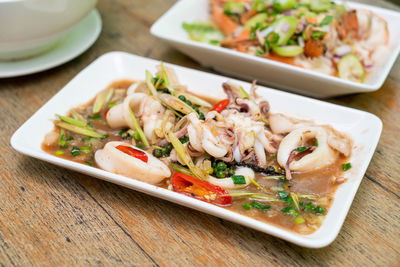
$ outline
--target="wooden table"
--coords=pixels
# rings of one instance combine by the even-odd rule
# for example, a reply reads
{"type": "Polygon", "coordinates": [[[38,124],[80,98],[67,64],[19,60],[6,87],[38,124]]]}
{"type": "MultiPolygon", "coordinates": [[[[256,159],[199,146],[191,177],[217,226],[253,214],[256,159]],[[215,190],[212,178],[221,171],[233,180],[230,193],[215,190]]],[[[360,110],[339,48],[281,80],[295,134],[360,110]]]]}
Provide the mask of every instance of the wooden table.
{"type": "MultiPolygon", "coordinates": [[[[149,30],[151,24],[173,4],[173,0],[137,0],[133,1],[113,0],[100,0],[98,6],[103,18],[103,31],[98,41],[83,55],[64,65],[42,73],[0,81],[0,265],[117,265],[207,265],[326,265],[368,265],[395,266],[400,264],[400,145],[400,65],[398,59],[382,89],[374,93],[353,95],[332,99],[328,101],[374,113],[383,120],[383,131],[378,147],[361,185],[344,225],[337,239],[328,247],[316,250],[303,248],[248,228],[165,201],[19,154],[10,147],[9,140],[14,131],[72,78],[92,61],[107,51],[121,50],[193,68],[202,69],[197,63],[151,36],[149,30]]],[[[375,1],[378,5],[399,10],[396,6],[387,2],[375,1]]]]}

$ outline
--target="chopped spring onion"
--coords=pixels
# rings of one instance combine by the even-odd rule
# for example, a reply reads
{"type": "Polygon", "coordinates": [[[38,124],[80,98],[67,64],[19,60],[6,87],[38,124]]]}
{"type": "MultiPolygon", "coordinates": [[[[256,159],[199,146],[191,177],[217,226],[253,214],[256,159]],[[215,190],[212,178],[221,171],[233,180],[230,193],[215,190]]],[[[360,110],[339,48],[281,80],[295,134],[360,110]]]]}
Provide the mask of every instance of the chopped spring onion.
{"type": "Polygon", "coordinates": [[[59,150],[55,152],[55,155],[62,155],[66,152],[59,150]]]}
{"type": "Polygon", "coordinates": [[[95,165],[92,163],[93,162],[85,161],[85,163],[91,166],[95,165]]]}
{"type": "Polygon", "coordinates": [[[283,211],[281,212],[288,213],[290,215],[294,216],[295,217],[299,216],[299,214],[295,209],[295,207],[291,206],[287,207],[284,208],[280,210],[283,211]]]}
{"type": "Polygon", "coordinates": [[[116,103],[112,103],[108,105],[108,109],[110,109],[115,106],[119,104],[116,103]]]}
{"type": "Polygon", "coordinates": [[[96,138],[102,138],[103,136],[103,135],[90,129],[81,127],[68,123],[60,121],[55,121],[54,124],[59,127],[65,129],[79,134],[96,138]]]}
{"type": "Polygon", "coordinates": [[[64,129],[60,129],[59,141],[58,144],[60,148],[66,148],[69,146],[66,144],[65,133],[64,129]]]}
{"type": "Polygon", "coordinates": [[[288,197],[289,199],[290,193],[288,192],[280,191],[279,190],[278,195],[281,200],[287,201],[288,197]]]}
{"type": "Polygon", "coordinates": [[[175,135],[172,131],[168,132],[168,138],[171,143],[175,149],[177,153],[177,154],[182,161],[189,169],[193,174],[196,177],[202,180],[206,179],[206,174],[199,168],[195,166],[186,148],[179,140],[175,135]]]}
{"type": "Polygon", "coordinates": [[[131,108],[129,106],[129,112],[131,120],[134,126],[136,131],[139,135],[141,140],[146,148],[150,147],[150,145],[143,131],[140,126],[138,121],[135,116],[131,108]]]}
{"type": "Polygon", "coordinates": [[[264,211],[268,210],[270,207],[270,205],[264,205],[257,201],[253,201],[253,202],[249,204],[253,207],[261,210],[264,211]]]}
{"type": "Polygon", "coordinates": [[[88,115],[87,118],[90,119],[94,119],[92,120],[97,119],[101,118],[101,115],[97,114],[92,116],[88,115]]]}
{"type": "Polygon", "coordinates": [[[347,171],[348,170],[352,168],[350,167],[352,167],[350,162],[348,163],[342,164],[342,169],[343,171],[347,171]]]}
{"type": "Polygon", "coordinates": [[[78,147],[73,147],[71,150],[71,154],[72,156],[76,156],[80,155],[80,148],[78,147]]]}
{"type": "Polygon", "coordinates": [[[56,116],[60,118],[62,120],[70,124],[80,127],[86,127],[87,125],[87,123],[83,121],[74,119],[72,118],[63,116],[56,114],[56,116]]]}
{"type": "Polygon", "coordinates": [[[251,208],[250,204],[249,204],[245,202],[246,203],[243,203],[242,207],[246,210],[250,210],[251,208]]]}
{"type": "Polygon", "coordinates": [[[305,146],[302,147],[298,147],[297,150],[298,152],[302,152],[307,150],[307,147],[303,147],[305,146]]]}
{"type": "Polygon", "coordinates": [[[318,139],[315,139],[315,141],[314,146],[317,147],[318,147],[319,143],[318,144],[318,139]]]}
{"type": "Polygon", "coordinates": [[[294,221],[296,225],[297,224],[300,224],[305,222],[305,219],[301,216],[297,216],[294,221]]]}
{"type": "Polygon", "coordinates": [[[242,175],[234,175],[230,177],[232,178],[230,179],[232,179],[234,184],[246,184],[246,181],[244,176],[242,175]]]}

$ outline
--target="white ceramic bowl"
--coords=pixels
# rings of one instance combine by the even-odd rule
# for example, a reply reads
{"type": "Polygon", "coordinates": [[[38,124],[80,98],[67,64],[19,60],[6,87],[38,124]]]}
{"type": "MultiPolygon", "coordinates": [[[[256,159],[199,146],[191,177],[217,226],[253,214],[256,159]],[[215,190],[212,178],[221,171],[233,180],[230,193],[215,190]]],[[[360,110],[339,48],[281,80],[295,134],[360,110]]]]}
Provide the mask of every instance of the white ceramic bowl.
{"type": "Polygon", "coordinates": [[[328,75],[282,63],[211,45],[190,40],[187,34],[182,27],[182,22],[205,21],[210,21],[208,0],[180,0],[158,20],[151,28],[151,34],[167,42],[182,52],[193,58],[201,64],[207,67],[211,67],[218,71],[248,80],[256,79],[264,84],[306,95],[321,98],[360,92],[371,92],[379,89],[385,80],[400,51],[400,13],[393,11],[372,6],[346,1],[349,7],[359,9],[368,9],[382,17],[387,21],[390,35],[389,52],[377,65],[367,77],[365,83],[357,83],[328,75]]]}
{"type": "MultiPolygon", "coordinates": [[[[269,101],[273,113],[284,113],[290,116],[306,119],[311,119],[319,124],[327,124],[342,132],[349,134],[355,140],[351,160],[352,168],[343,175],[349,180],[340,186],[335,194],[335,199],[320,229],[310,235],[301,235],[251,218],[217,206],[162,188],[83,164],[71,161],[49,154],[42,150],[41,145],[46,134],[54,128],[55,114],[65,114],[72,108],[87,102],[112,82],[121,79],[128,79],[137,80],[144,79],[146,69],[155,72],[158,61],[120,52],[111,52],[100,57],[83,70],[20,127],[11,138],[11,144],[13,148],[20,152],[45,161],[90,175],[154,196],[174,202],[221,218],[235,222],[284,239],[302,246],[317,248],[330,244],[338,234],[377,145],[382,128],[382,123],[379,118],[369,113],[263,87],[256,92],[269,101]]],[[[221,86],[229,78],[190,69],[170,64],[165,64],[174,69],[180,82],[198,94],[222,98],[226,97],[221,86]]],[[[247,90],[250,88],[251,84],[233,79],[247,90]]]]}
{"type": "Polygon", "coordinates": [[[29,57],[42,52],[51,47],[63,36],[76,25],[95,7],[97,0],[4,0],[0,0],[0,60],[9,60],[29,57]]]}

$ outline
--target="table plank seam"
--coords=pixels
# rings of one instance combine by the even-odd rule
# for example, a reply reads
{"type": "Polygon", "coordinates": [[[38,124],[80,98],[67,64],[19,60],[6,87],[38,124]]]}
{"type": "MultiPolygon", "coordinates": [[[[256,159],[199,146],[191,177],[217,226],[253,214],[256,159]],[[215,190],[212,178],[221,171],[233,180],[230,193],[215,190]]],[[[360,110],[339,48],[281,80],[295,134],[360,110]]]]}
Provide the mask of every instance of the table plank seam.
{"type": "Polygon", "coordinates": [[[144,248],[139,245],[136,240],[134,240],[132,236],[127,232],[127,230],[122,227],[108,211],[107,211],[89,191],[88,189],[77,180],[76,180],[78,185],[85,191],[88,195],[110,218],[123,232],[127,237],[131,239],[134,244],[141,250],[150,261],[154,263],[154,266],[160,266],[144,249],[144,248]]]}
{"type": "Polygon", "coordinates": [[[392,194],[393,195],[397,198],[400,199],[400,196],[398,195],[394,192],[384,186],[379,182],[375,179],[369,175],[367,174],[365,174],[365,177],[372,182],[376,184],[387,192],[392,194]]]}

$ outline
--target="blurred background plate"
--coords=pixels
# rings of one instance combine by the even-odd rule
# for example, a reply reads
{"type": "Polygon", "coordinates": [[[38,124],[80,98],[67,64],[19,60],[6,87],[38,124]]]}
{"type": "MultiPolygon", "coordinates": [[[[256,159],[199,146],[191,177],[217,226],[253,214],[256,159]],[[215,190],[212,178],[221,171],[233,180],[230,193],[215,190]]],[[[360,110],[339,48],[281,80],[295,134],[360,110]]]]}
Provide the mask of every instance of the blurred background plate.
{"type": "Polygon", "coordinates": [[[0,61],[0,78],[4,78],[20,76],[34,73],[46,70],[60,65],[78,56],[88,49],[97,39],[99,36],[101,31],[102,25],[101,17],[97,9],[92,10],[88,16],[69,33],[55,44],[53,48],[41,54],[34,57],[16,61],[0,61]]]}

